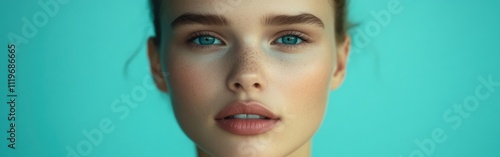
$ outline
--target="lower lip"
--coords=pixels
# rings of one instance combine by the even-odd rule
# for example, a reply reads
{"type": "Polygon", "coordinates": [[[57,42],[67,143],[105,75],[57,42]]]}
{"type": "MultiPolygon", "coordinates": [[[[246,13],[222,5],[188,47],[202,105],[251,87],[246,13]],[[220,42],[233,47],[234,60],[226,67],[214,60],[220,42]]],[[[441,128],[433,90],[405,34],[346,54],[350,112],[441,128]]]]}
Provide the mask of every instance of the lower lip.
{"type": "Polygon", "coordinates": [[[219,127],[228,132],[233,134],[240,135],[255,135],[264,133],[273,129],[278,121],[279,120],[261,119],[220,119],[222,120],[217,120],[217,123],[219,127]]]}

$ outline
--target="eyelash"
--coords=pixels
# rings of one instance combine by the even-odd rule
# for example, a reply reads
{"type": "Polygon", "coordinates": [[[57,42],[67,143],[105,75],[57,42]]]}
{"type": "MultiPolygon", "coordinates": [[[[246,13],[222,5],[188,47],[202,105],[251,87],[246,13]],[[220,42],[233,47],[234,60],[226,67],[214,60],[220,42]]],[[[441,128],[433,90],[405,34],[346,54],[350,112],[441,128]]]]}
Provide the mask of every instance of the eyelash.
{"type": "Polygon", "coordinates": [[[271,43],[271,45],[278,45],[285,48],[292,49],[297,48],[306,44],[310,43],[311,41],[311,40],[307,35],[303,33],[298,31],[293,30],[291,31],[286,31],[279,33],[278,38],[274,39],[271,43]],[[276,42],[278,39],[283,37],[286,36],[295,36],[302,40],[302,42],[297,44],[281,44],[276,42]]]}
{"type": "Polygon", "coordinates": [[[226,45],[226,43],[222,40],[221,40],[219,36],[218,36],[213,33],[204,31],[200,31],[193,34],[188,38],[187,42],[192,48],[197,49],[206,49],[211,48],[215,46],[220,46],[218,45],[202,45],[194,43],[193,40],[195,40],[197,38],[204,36],[210,36],[216,38],[216,39],[221,41],[221,44],[219,45],[226,45]]]}
{"type": "MultiPolygon", "coordinates": [[[[278,38],[274,39],[271,43],[271,45],[276,45],[289,49],[294,49],[309,43],[311,39],[306,35],[304,33],[297,31],[293,30],[291,31],[286,31],[279,33],[278,38]],[[295,36],[302,40],[303,41],[297,44],[282,44],[275,42],[279,39],[285,36],[295,36]]],[[[207,49],[221,45],[226,45],[226,43],[218,36],[213,33],[204,31],[200,31],[193,34],[188,38],[187,42],[192,48],[197,49],[207,49]],[[221,41],[221,44],[217,45],[202,45],[194,43],[193,40],[203,36],[210,36],[216,38],[216,39],[221,41]]]]}

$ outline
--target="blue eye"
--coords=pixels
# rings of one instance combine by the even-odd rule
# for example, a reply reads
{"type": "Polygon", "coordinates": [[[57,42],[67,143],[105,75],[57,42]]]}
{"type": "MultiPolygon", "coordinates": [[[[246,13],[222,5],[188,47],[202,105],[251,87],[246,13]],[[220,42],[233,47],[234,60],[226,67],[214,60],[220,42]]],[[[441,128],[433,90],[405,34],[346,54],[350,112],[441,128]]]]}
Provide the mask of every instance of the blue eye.
{"type": "Polygon", "coordinates": [[[299,44],[304,41],[299,37],[295,35],[286,35],[284,36],[283,36],[276,40],[277,43],[281,44],[290,45],[294,45],[299,44]]]}
{"type": "Polygon", "coordinates": [[[206,35],[202,35],[204,36],[201,36],[194,38],[192,42],[193,42],[199,45],[220,45],[222,44],[221,40],[218,39],[212,36],[206,35]]]}

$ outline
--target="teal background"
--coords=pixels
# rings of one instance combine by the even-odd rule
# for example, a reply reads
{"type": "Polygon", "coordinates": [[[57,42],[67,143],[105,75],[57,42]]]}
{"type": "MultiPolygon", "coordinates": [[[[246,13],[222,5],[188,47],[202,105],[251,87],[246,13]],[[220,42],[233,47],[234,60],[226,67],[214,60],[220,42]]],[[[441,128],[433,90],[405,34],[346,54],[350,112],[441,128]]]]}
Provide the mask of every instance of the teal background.
{"type": "MultiPolygon", "coordinates": [[[[58,13],[49,19],[46,25],[38,28],[38,33],[25,44],[17,45],[17,91],[16,122],[17,138],[15,151],[7,148],[7,116],[9,108],[6,103],[7,55],[8,33],[21,34],[23,16],[29,19],[42,10],[37,1],[21,0],[5,0],[0,2],[0,43],[4,45],[0,52],[0,101],[0,156],[4,157],[54,157],[67,155],[66,146],[76,149],[77,144],[87,139],[82,132],[99,128],[99,123],[104,119],[111,119],[114,131],[104,134],[101,143],[92,147],[88,156],[119,156],[124,157],[147,156],[195,156],[195,146],[182,132],[174,119],[168,96],[151,87],[150,76],[145,48],[146,37],[153,34],[150,23],[148,7],[145,0],[126,1],[112,0],[70,0],[66,5],[61,5],[58,13]],[[113,102],[142,89],[145,95],[135,95],[141,98],[134,108],[128,107],[129,114],[112,110],[113,102]],[[124,75],[125,62],[135,51],[140,51],[128,68],[128,76],[124,75]]],[[[369,37],[369,43],[355,39],[348,69],[348,75],[342,87],[331,94],[327,115],[322,126],[314,138],[313,156],[345,156],[406,157],[419,148],[414,141],[431,138],[433,129],[441,128],[447,137],[445,141],[435,145],[435,150],[422,156],[445,157],[500,157],[500,87],[487,99],[480,102],[479,107],[456,129],[452,129],[453,123],[445,122],[442,115],[456,104],[462,104],[468,95],[474,95],[476,87],[482,83],[477,78],[492,76],[494,81],[500,82],[500,53],[497,47],[500,43],[500,1],[490,0],[471,1],[459,0],[401,0],[402,11],[398,14],[393,14],[389,24],[381,28],[379,33],[369,37]]],[[[353,0],[350,5],[350,19],[360,25],[350,31],[355,36],[377,19],[370,12],[387,9],[390,0],[353,0]]],[[[123,102],[117,107],[126,107],[123,102]]]]}

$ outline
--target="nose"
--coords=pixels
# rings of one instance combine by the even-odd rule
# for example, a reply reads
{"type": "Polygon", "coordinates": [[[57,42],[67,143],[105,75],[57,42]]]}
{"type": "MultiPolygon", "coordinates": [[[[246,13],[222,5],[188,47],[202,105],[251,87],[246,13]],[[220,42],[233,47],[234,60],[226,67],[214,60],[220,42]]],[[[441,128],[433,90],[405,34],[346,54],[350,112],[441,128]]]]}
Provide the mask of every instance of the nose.
{"type": "Polygon", "coordinates": [[[231,60],[231,66],[232,66],[230,75],[227,81],[227,85],[230,91],[234,93],[247,92],[252,92],[261,91],[266,88],[265,72],[263,68],[263,64],[262,57],[260,57],[259,52],[252,49],[246,49],[242,50],[235,53],[234,54],[231,60]]]}

